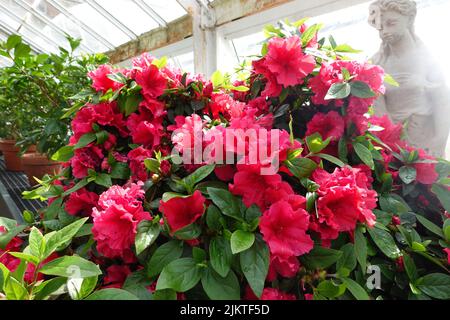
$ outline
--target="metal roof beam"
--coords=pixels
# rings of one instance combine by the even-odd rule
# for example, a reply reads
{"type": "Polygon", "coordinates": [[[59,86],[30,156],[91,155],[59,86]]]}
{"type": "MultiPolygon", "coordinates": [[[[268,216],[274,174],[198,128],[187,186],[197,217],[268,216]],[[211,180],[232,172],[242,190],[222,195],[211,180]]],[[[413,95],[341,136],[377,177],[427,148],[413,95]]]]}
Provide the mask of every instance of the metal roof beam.
{"type": "Polygon", "coordinates": [[[138,35],[136,34],[107,10],[95,0],[85,0],[90,6],[105,18],[109,21],[116,26],[131,39],[135,39],[138,35]]]}
{"type": "Polygon", "coordinates": [[[0,7],[2,8],[5,13],[22,26],[25,26],[31,30],[36,36],[40,37],[46,41],[53,45],[57,48],[60,46],[57,42],[52,39],[48,37],[35,27],[30,24],[26,22],[26,19],[20,17],[13,12],[11,11],[5,6],[1,3],[0,2],[0,7]]]}
{"type": "MultiPolygon", "coordinates": [[[[54,23],[47,17],[32,6],[29,4],[24,0],[16,0],[16,4],[21,7],[21,8],[30,12],[36,17],[47,24],[47,26],[64,37],[68,34],[63,31],[54,23]]],[[[81,42],[80,46],[85,52],[94,53],[94,51],[85,45],[81,42]]]]}
{"type": "Polygon", "coordinates": [[[73,22],[77,25],[79,26],[88,33],[94,38],[99,41],[103,44],[110,49],[114,49],[114,45],[99,34],[94,30],[77,18],[64,7],[56,1],[54,0],[45,0],[53,6],[73,22]]]}
{"type": "MultiPolygon", "coordinates": [[[[25,41],[31,47],[33,51],[37,53],[42,53],[46,50],[39,45],[35,43],[32,39],[27,36],[23,35],[21,35],[22,37],[25,41]]],[[[18,32],[11,27],[5,24],[0,24],[0,30],[1,30],[6,34],[10,35],[14,34],[18,34],[18,32]]]]}
{"type": "Polygon", "coordinates": [[[167,27],[167,22],[152,8],[148,5],[142,0],[132,0],[136,5],[140,7],[143,11],[155,21],[157,22],[159,26],[163,27],[167,27]]]}

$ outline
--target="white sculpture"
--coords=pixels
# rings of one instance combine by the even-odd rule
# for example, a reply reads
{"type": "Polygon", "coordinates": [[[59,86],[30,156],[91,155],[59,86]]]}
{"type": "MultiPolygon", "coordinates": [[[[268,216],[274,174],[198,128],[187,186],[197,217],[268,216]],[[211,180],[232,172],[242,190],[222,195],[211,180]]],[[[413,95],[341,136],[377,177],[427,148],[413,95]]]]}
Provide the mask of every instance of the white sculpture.
{"type": "Polygon", "coordinates": [[[374,107],[376,115],[388,114],[392,121],[396,123],[400,122],[405,124],[407,140],[411,146],[422,148],[430,154],[439,157],[444,157],[445,149],[450,127],[450,93],[445,83],[445,78],[438,65],[434,60],[422,41],[417,37],[414,31],[414,22],[417,11],[415,2],[410,0],[378,0],[370,5],[369,23],[378,30],[382,43],[379,50],[372,59],[373,63],[379,65],[399,83],[399,87],[387,85],[386,94],[378,99],[374,107]]]}

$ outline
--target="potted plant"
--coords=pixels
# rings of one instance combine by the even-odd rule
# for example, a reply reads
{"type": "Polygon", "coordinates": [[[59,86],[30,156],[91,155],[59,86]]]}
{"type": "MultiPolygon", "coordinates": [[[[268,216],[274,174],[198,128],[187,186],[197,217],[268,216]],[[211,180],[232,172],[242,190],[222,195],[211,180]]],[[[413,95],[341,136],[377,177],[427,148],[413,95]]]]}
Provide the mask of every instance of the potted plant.
{"type": "Polygon", "coordinates": [[[29,109],[29,105],[25,102],[36,94],[36,92],[23,90],[24,85],[24,81],[16,79],[9,74],[6,69],[0,69],[0,110],[1,114],[0,121],[0,149],[4,155],[4,159],[7,170],[14,171],[22,171],[21,160],[20,156],[26,152],[35,152],[37,147],[33,144],[29,144],[23,148],[15,144],[22,139],[22,134],[34,128],[34,123],[33,110],[29,109]],[[24,91],[23,94],[18,91],[24,91]]]}
{"type": "Polygon", "coordinates": [[[18,124],[17,144],[23,152],[31,146],[36,145],[36,152],[22,154],[22,161],[23,169],[29,178],[30,184],[36,184],[34,177],[40,178],[47,173],[53,173],[59,170],[60,164],[50,159],[51,155],[57,150],[68,143],[70,131],[70,117],[63,117],[67,111],[77,107],[77,96],[84,90],[91,91],[90,79],[85,75],[99,64],[106,62],[107,57],[102,54],[75,56],[74,52],[80,44],[80,40],[67,37],[70,47],[70,51],[60,46],[58,54],[34,54],[28,45],[24,44],[20,36],[12,35],[8,40],[0,45],[0,54],[12,60],[12,65],[2,71],[4,82],[8,86],[3,104],[6,109],[11,109],[11,122],[18,124]]]}

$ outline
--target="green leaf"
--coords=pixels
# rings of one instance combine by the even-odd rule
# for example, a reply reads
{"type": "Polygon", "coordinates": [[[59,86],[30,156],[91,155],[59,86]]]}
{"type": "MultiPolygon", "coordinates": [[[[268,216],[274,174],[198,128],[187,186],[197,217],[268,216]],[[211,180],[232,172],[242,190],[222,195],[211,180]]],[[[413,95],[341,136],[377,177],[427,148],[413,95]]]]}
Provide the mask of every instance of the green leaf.
{"type": "Polygon", "coordinates": [[[175,238],[183,240],[190,240],[198,238],[200,236],[202,231],[200,226],[197,224],[193,223],[191,224],[186,226],[181,229],[177,230],[173,235],[175,238]]]}
{"type": "Polygon", "coordinates": [[[174,290],[170,289],[164,289],[162,290],[158,290],[154,291],[152,296],[153,300],[177,300],[177,294],[174,290]]]}
{"type": "Polygon", "coordinates": [[[334,50],[335,52],[346,53],[360,53],[363,51],[361,50],[355,49],[350,46],[351,45],[345,44],[342,44],[338,45],[334,45],[334,50]]]}
{"type": "Polygon", "coordinates": [[[399,87],[399,83],[389,74],[385,73],[384,78],[384,82],[393,86],[398,87],[399,87]]]}
{"type": "Polygon", "coordinates": [[[288,168],[291,172],[295,176],[300,179],[303,178],[308,178],[311,174],[317,167],[317,163],[312,160],[308,158],[296,158],[289,161],[285,161],[288,168]]]}
{"type": "Polygon", "coordinates": [[[443,186],[438,184],[433,184],[433,185],[431,189],[432,191],[437,197],[446,211],[449,212],[450,212],[450,190],[443,186]]]}
{"type": "Polygon", "coordinates": [[[416,180],[417,171],[416,170],[414,167],[406,166],[402,166],[399,170],[399,176],[401,179],[405,184],[409,184],[414,181],[416,180]]]}
{"type": "Polygon", "coordinates": [[[148,264],[147,268],[147,273],[150,278],[160,273],[163,268],[168,264],[173,261],[177,259],[182,255],[183,249],[183,243],[179,241],[172,240],[158,247],[152,256],[148,264]]]}
{"type": "Polygon", "coordinates": [[[0,236],[0,249],[5,249],[8,244],[14,237],[25,229],[26,225],[18,225],[20,226],[15,226],[6,230],[8,231],[5,233],[1,233],[0,236]]]}
{"type": "Polygon", "coordinates": [[[415,282],[418,277],[418,273],[414,261],[411,257],[411,256],[407,254],[403,254],[403,258],[405,270],[411,282],[415,282]]]}
{"type": "Polygon", "coordinates": [[[212,239],[209,246],[210,262],[213,269],[219,274],[224,277],[229,273],[232,260],[232,254],[230,246],[230,242],[222,236],[217,236],[212,239]]]}
{"type": "Polygon", "coordinates": [[[83,300],[140,300],[136,296],[129,292],[125,290],[114,288],[106,288],[108,289],[104,289],[97,291],[96,291],[90,295],[86,298],[83,300]]]}
{"type": "Polygon", "coordinates": [[[22,37],[19,35],[14,34],[9,36],[6,42],[6,48],[7,50],[11,50],[17,46],[18,44],[22,42],[22,37]]]}
{"type": "Polygon", "coordinates": [[[211,164],[209,165],[205,165],[201,167],[196,170],[191,174],[183,179],[184,184],[191,190],[193,189],[194,185],[201,181],[207,177],[213,172],[215,168],[215,164],[211,164]]]}
{"type": "Polygon", "coordinates": [[[59,149],[51,156],[51,160],[65,162],[69,160],[73,157],[74,153],[74,147],[72,146],[64,146],[59,149]]]}
{"type": "Polygon", "coordinates": [[[52,236],[47,239],[46,249],[43,255],[42,259],[46,258],[54,252],[59,247],[66,244],[72,240],[72,239],[89,218],[87,217],[78,220],[63,228],[54,233],[52,236]]]}
{"type": "Polygon", "coordinates": [[[371,237],[380,250],[388,257],[392,259],[397,259],[400,255],[400,251],[390,233],[380,228],[375,227],[373,228],[369,228],[367,229],[371,237]]]}
{"type": "Polygon", "coordinates": [[[443,228],[444,237],[447,242],[450,242],[450,219],[446,219],[444,223],[443,228]]]}
{"type": "Polygon", "coordinates": [[[267,246],[263,240],[257,239],[249,250],[243,251],[240,255],[240,265],[243,272],[252,290],[258,298],[260,297],[264,288],[265,280],[268,272],[269,264],[269,250],[267,246]]]}
{"type": "Polygon", "coordinates": [[[442,238],[444,238],[444,235],[440,227],[439,227],[432,222],[421,215],[419,214],[415,214],[418,221],[427,229],[431,232],[438,236],[442,238]]]}
{"type": "Polygon", "coordinates": [[[28,294],[28,293],[25,287],[17,280],[13,277],[8,277],[8,280],[4,283],[4,287],[3,287],[5,295],[8,300],[25,300],[28,294]]]}
{"type": "Polygon", "coordinates": [[[85,147],[91,143],[97,140],[97,137],[95,133],[87,133],[80,137],[80,138],[76,144],[74,146],[74,150],[79,149],[85,147]]]}
{"type": "Polygon", "coordinates": [[[192,256],[194,260],[198,263],[204,263],[206,260],[206,251],[199,247],[193,247],[192,250],[192,256]]]}
{"type": "Polygon", "coordinates": [[[44,254],[43,250],[45,250],[45,243],[44,238],[42,234],[36,227],[32,227],[32,228],[29,235],[29,246],[31,254],[36,257],[40,258],[44,254]]]}
{"type": "Polygon", "coordinates": [[[112,186],[112,182],[111,177],[109,174],[105,173],[99,173],[95,178],[95,183],[97,184],[105,187],[108,188],[112,186]]]}
{"type": "Polygon", "coordinates": [[[372,153],[370,151],[367,147],[360,143],[354,143],[353,146],[356,153],[363,163],[370,167],[373,171],[374,168],[374,165],[372,153]]]}
{"type": "Polygon", "coordinates": [[[235,197],[227,190],[215,188],[207,187],[207,191],[211,199],[214,203],[221,211],[224,214],[240,221],[243,221],[240,210],[239,202],[238,202],[236,197],[235,197]]]}
{"type": "Polygon", "coordinates": [[[155,223],[152,221],[142,220],[139,224],[137,228],[137,233],[135,239],[136,254],[138,255],[151,245],[158,237],[160,232],[160,228],[159,223],[155,223]]]}
{"type": "Polygon", "coordinates": [[[68,279],[67,282],[67,286],[68,292],[70,296],[73,300],[79,300],[83,299],[89,295],[95,288],[97,284],[98,278],[98,276],[92,276],[94,277],[89,277],[82,279],[68,279]]]}
{"type": "Polygon", "coordinates": [[[309,151],[313,153],[318,153],[328,146],[331,140],[331,136],[324,141],[319,133],[316,132],[309,136],[305,138],[309,151]]]}
{"type": "Polygon", "coordinates": [[[253,233],[240,230],[236,230],[232,235],[230,240],[231,244],[231,250],[233,254],[237,254],[238,253],[246,250],[250,248],[253,244],[255,240],[255,236],[253,233]]]}
{"type": "Polygon", "coordinates": [[[152,300],[152,295],[147,288],[149,286],[153,283],[145,274],[142,270],[132,273],[127,277],[125,282],[121,288],[135,295],[141,300],[152,300]]]}
{"type": "Polygon", "coordinates": [[[302,260],[304,265],[310,270],[319,269],[324,269],[329,267],[338,261],[342,257],[343,253],[340,251],[332,249],[319,246],[315,246],[310,252],[302,256],[302,260]]]}
{"type": "Polygon", "coordinates": [[[348,157],[347,159],[348,154],[347,143],[344,137],[341,137],[338,143],[338,152],[339,158],[346,162],[348,162],[348,157]]]}
{"type": "Polygon", "coordinates": [[[159,172],[160,165],[159,161],[153,158],[149,158],[144,160],[144,164],[147,170],[148,170],[151,172],[155,173],[159,172]]]}
{"type": "Polygon", "coordinates": [[[448,300],[450,299],[450,276],[445,274],[437,273],[431,273],[433,274],[428,274],[421,278],[416,281],[415,286],[424,293],[432,297],[437,299],[448,300]]]}
{"type": "Polygon", "coordinates": [[[317,34],[318,32],[323,26],[322,24],[314,24],[306,29],[302,34],[301,36],[302,44],[303,47],[307,45],[317,34]]]}
{"type": "Polygon", "coordinates": [[[114,72],[107,75],[108,78],[114,81],[122,84],[126,84],[127,80],[127,78],[120,72],[114,72]]]}
{"type": "Polygon", "coordinates": [[[124,106],[125,112],[125,116],[127,116],[127,117],[136,111],[137,111],[138,107],[140,103],[143,99],[141,95],[139,94],[134,94],[132,95],[128,95],[126,98],[124,106]]]}
{"type": "Polygon", "coordinates": [[[371,98],[376,96],[376,95],[372,90],[368,84],[362,81],[353,81],[350,83],[351,89],[351,94],[356,97],[361,98],[371,98]]]}
{"type": "Polygon", "coordinates": [[[335,298],[340,296],[344,293],[346,289],[346,285],[342,284],[338,285],[333,282],[330,280],[327,280],[320,282],[318,286],[317,287],[318,293],[328,298],[335,298]]]}
{"type": "Polygon", "coordinates": [[[92,262],[82,258],[78,256],[63,256],[47,263],[41,267],[40,272],[47,275],[52,275],[66,277],[73,276],[78,278],[82,278],[93,277],[97,275],[101,275],[102,273],[98,266],[92,262]]]}
{"type": "Polygon", "coordinates": [[[216,206],[211,204],[208,207],[206,215],[206,221],[208,228],[213,229],[211,230],[219,231],[222,227],[220,220],[222,216],[219,210],[216,206]]]}
{"type": "Polygon", "coordinates": [[[115,163],[111,165],[111,173],[110,171],[111,178],[116,179],[121,179],[125,180],[129,178],[130,176],[130,170],[127,163],[119,162],[115,162],[115,163]]]}
{"type": "Polygon", "coordinates": [[[345,165],[346,164],[339,159],[333,156],[328,154],[318,153],[314,155],[317,156],[326,160],[340,167],[344,167],[345,165]]]}
{"type": "Polygon", "coordinates": [[[104,130],[97,132],[96,133],[96,143],[97,145],[101,145],[105,143],[104,142],[108,140],[109,136],[109,135],[108,131],[104,130]]]}
{"type": "Polygon", "coordinates": [[[365,271],[366,273],[367,253],[367,243],[363,233],[361,227],[359,227],[355,229],[355,236],[354,234],[355,239],[355,243],[354,247],[357,260],[361,267],[364,273],[365,271]]]}
{"type": "Polygon", "coordinates": [[[30,46],[23,43],[17,43],[14,49],[14,60],[16,60],[18,58],[23,58],[29,55],[31,51],[31,50],[30,46]]]}
{"type": "Polygon", "coordinates": [[[70,195],[70,194],[79,190],[89,184],[89,181],[85,178],[81,180],[71,188],[63,192],[61,195],[63,197],[70,195]]]}
{"type": "Polygon", "coordinates": [[[159,59],[154,59],[152,62],[152,64],[156,66],[158,69],[162,69],[163,68],[167,65],[167,60],[168,62],[167,56],[164,56],[159,59]]]}
{"type": "Polygon", "coordinates": [[[357,300],[370,300],[369,296],[363,287],[355,281],[349,278],[343,278],[342,280],[345,284],[347,288],[357,300]]]}
{"type": "Polygon", "coordinates": [[[324,99],[326,100],[337,99],[343,99],[349,96],[351,92],[351,86],[347,83],[343,82],[345,83],[334,83],[329,89],[324,99]]]}
{"type": "Polygon", "coordinates": [[[200,280],[202,274],[202,270],[196,263],[192,258],[182,258],[173,261],[164,267],[158,279],[156,288],[157,290],[166,289],[172,289],[178,292],[183,292],[187,291],[195,286],[200,280]]]}
{"type": "Polygon", "coordinates": [[[336,269],[338,272],[343,268],[344,268],[349,272],[353,271],[357,264],[357,258],[356,258],[354,245],[350,243],[347,243],[347,244],[341,247],[340,249],[343,253],[342,257],[337,261],[336,265],[336,269]]]}
{"type": "Polygon", "coordinates": [[[35,266],[38,265],[40,261],[39,258],[33,255],[21,252],[9,252],[10,255],[20,259],[21,260],[29,262],[35,265],[35,266]]]}
{"type": "Polygon", "coordinates": [[[201,279],[202,286],[209,298],[213,300],[240,300],[240,287],[239,282],[234,272],[230,271],[224,278],[212,269],[208,268],[205,272],[201,279]]]}
{"type": "Polygon", "coordinates": [[[223,74],[218,70],[214,72],[211,77],[211,81],[214,87],[214,88],[219,87],[223,84],[225,79],[224,78],[223,74]]]}
{"type": "Polygon", "coordinates": [[[37,286],[33,289],[33,293],[35,294],[34,299],[37,300],[42,300],[46,298],[51,295],[62,287],[67,284],[67,278],[63,277],[57,277],[46,281],[37,286]]]}

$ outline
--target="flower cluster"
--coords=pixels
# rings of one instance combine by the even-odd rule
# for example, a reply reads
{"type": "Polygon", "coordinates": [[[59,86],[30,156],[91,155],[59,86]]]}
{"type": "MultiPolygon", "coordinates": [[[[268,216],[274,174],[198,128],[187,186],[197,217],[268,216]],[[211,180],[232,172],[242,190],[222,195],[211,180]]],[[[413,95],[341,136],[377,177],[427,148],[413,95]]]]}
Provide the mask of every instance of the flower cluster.
{"type": "MultiPolygon", "coordinates": [[[[217,71],[209,81],[198,75],[184,73],[147,54],[134,59],[132,68],[120,70],[106,64],[89,74],[96,92],[73,117],[71,142],[54,156],[65,163],[65,169],[59,176],[43,181],[43,185],[29,193],[29,197],[52,198],[36,225],[47,232],[74,234],[72,242],[67,239],[53,250],[78,254],[87,266],[94,261],[93,274],[100,275],[100,289],[91,295],[99,297],[112,287],[123,294],[173,298],[192,298],[201,290],[211,299],[260,299],[407,298],[411,296],[447,297],[439,288],[427,289],[437,276],[448,282],[442,272],[449,252],[448,185],[448,164],[410,147],[402,139],[402,126],[370,114],[375,99],[385,91],[385,73],[380,67],[364,62],[346,60],[337,47],[318,40],[318,26],[285,23],[265,30],[269,37],[258,59],[253,61],[236,82],[217,71]],[[391,283],[387,290],[369,290],[364,287],[366,266],[373,264],[387,266],[382,283],[391,283]],[[405,284],[409,281],[414,291],[408,293],[405,284]],[[403,260],[407,271],[398,267],[403,260]]],[[[6,254],[0,260],[12,271],[17,267],[17,258],[6,254]]],[[[5,250],[19,251],[23,241],[15,237],[5,250]]]]}

